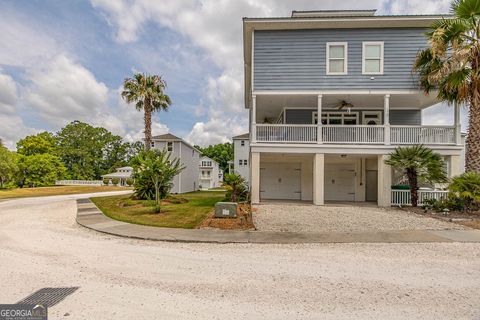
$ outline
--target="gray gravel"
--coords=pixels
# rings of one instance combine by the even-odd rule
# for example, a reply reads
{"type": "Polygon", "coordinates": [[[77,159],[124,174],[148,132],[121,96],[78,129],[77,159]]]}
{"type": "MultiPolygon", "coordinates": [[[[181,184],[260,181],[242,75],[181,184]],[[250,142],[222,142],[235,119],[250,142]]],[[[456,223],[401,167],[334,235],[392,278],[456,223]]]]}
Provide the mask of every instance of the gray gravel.
{"type": "Polygon", "coordinates": [[[374,231],[407,230],[429,230],[452,229],[467,229],[460,225],[427,217],[393,208],[382,208],[371,206],[333,205],[321,206],[305,205],[283,204],[266,204],[257,206],[257,212],[254,213],[254,223],[258,230],[269,231],[312,232],[351,232],[374,231]]]}
{"type": "Polygon", "coordinates": [[[43,287],[79,286],[79,290],[49,310],[50,319],[304,319],[480,319],[480,243],[378,244],[322,244],[284,245],[163,243],[120,238],[90,231],[75,224],[75,201],[39,199],[12,201],[0,204],[0,302],[13,303],[43,287]]]}

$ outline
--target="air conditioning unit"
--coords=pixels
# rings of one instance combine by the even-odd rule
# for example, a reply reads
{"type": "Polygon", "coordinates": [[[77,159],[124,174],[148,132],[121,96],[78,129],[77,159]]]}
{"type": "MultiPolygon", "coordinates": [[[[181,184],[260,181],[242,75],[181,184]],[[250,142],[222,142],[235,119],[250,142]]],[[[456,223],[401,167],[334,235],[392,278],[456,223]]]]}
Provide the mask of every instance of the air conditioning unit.
{"type": "Polygon", "coordinates": [[[233,218],[237,217],[237,210],[238,204],[233,202],[219,202],[215,204],[215,218],[233,218]]]}

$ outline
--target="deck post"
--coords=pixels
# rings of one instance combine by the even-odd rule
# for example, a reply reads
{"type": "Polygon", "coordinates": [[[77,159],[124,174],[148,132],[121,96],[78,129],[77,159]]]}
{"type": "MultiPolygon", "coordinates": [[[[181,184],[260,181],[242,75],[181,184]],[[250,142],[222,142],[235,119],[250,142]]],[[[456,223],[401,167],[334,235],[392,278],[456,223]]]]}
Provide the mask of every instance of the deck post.
{"type": "Polygon", "coordinates": [[[385,160],[390,157],[387,155],[378,155],[378,184],[377,182],[378,190],[378,197],[377,195],[378,206],[383,207],[387,207],[391,206],[391,191],[392,175],[392,171],[391,166],[385,164],[385,160]]]}
{"type": "Polygon", "coordinates": [[[322,123],[321,119],[322,109],[322,97],[324,97],[320,94],[317,98],[318,98],[317,103],[317,144],[321,144],[323,143],[322,134],[322,123]]]}
{"type": "Polygon", "coordinates": [[[313,160],[314,161],[313,166],[313,201],[314,205],[324,205],[324,154],[316,153],[313,160]]]}
{"type": "Polygon", "coordinates": [[[251,203],[254,204],[258,204],[260,201],[260,153],[256,152],[252,152],[251,155],[250,165],[251,175],[251,183],[250,181],[251,189],[251,203]]]}
{"type": "Polygon", "coordinates": [[[255,143],[257,141],[256,128],[256,95],[252,95],[251,117],[251,127],[252,125],[251,132],[251,139],[252,143],[255,143]]]}
{"type": "Polygon", "coordinates": [[[390,145],[390,122],[389,118],[390,102],[390,94],[386,94],[384,97],[384,144],[386,145],[390,145]]]}

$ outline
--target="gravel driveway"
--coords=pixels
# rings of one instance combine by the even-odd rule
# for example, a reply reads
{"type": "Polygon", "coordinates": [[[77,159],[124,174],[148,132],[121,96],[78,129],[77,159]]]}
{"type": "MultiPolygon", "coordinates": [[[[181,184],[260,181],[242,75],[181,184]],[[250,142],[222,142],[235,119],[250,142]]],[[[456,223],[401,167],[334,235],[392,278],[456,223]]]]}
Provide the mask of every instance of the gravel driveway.
{"type": "Polygon", "coordinates": [[[480,319],[480,243],[372,244],[317,244],[285,245],[165,243],[121,238],[98,233],[78,226],[75,222],[76,205],[74,200],[59,198],[54,200],[44,199],[10,201],[0,203],[0,302],[15,303],[38,289],[46,287],[77,286],[81,288],[48,311],[51,319],[317,319],[480,319]]]}
{"type": "Polygon", "coordinates": [[[314,232],[351,232],[374,231],[410,230],[467,229],[457,224],[446,222],[393,208],[381,208],[373,206],[333,205],[320,206],[287,204],[266,204],[257,206],[257,211],[254,215],[254,223],[258,230],[269,231],[314,232]]]}

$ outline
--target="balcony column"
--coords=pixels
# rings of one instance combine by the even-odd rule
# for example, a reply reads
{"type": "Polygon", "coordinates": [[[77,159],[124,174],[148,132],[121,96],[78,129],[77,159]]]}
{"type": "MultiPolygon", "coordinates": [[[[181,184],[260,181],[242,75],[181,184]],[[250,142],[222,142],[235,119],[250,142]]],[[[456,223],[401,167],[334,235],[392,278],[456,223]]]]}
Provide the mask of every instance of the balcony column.
{"type": "Polygon", "coordinates": [[[251,139],[252,143],[255,143],[257,141],[256,128],[256,95],[252,95],[252,99],[251,116],[251,139]]]}
{"type": "Polygon", "coordinates": [[[251,154],[250,165],[250,173],[251,179],[250,177],[251,193],[251,202],[252,204],[256,204],[260,203],[260,153],[256,152],[252,152],[251,154]]]}
{"type": "Polygon", "coordinates": [[[392,173],[392,167],[384,163],[390,157],[387,155],[378,155],[378,177],[377,175],[378,183],[377,182],[378,193],[377,198],[378,206],[383,207],[387,207],[391,206],[391,195],[392,173]]]}
{"type": "Polygon", "coordinates": [[[384,141],[385,145],[390,145],[390,122],[389,118],[390,104],[390,94],[386,94],[384,97],[384,141]]]}
{"type": "Polygon", "coordinates": [[[324,165],[325,161],[324,154],[316,153],[313,159],[313,201],[314,205],[324,205],[324,165]]]}
{"type": "Polygon", "coordinates": [[[322,99],[323,95],[319,94],[317,98],[318,98],[317,103],[317,144],[321,144],[323,143],[322,127],[321,115],[322,113],[322,99]]]}
{"type": "Polygon", "coordinates": [[[460,106],[458,102],[455,102],[454,105],[454,116],[455,136],[455,142],[457,145],[461,145],[462,144],[461,137],[461,127],[460,106]]]}

